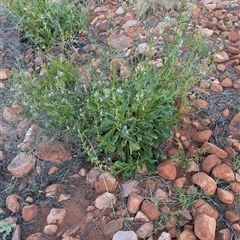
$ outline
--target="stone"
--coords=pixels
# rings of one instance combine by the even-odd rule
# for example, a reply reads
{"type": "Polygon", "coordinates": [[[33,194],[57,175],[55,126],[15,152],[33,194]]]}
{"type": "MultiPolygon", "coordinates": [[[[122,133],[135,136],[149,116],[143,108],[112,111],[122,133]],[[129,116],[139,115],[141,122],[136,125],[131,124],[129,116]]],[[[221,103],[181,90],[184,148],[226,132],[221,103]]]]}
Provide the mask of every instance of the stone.
{"type": "Polygon", "coordinates": [[[166,192],[159,188],[158,187],[154,193],[153,197],[156,201],[161,202],[163,202],[167,200],[168,198],[168,194],[166,192]]]}
{"type": "Polygon", "coordinates": [[[36,163],[36,158],[31,154],[20,152],[10,163],[7,168],[11,173],[13,175],[18,178],[21,178],[27,175],[34,167],[36,163]]]}
{"type": "Polygon", "coordinates": [[[140,238],[146,238],[152,235],[154,227],[152,223],[145,223],[139,227],[136,232],[136,233],[139,239],[140,238]]]}
{"type": "Polygon", "coordinates": [[[17,147],[21,149],[21,151],[26,151],[30,149],[36,141],[37,134],[37,130],[40,128],[36,125],[32,125],[27,131],[24,138],[23,142],[18,145],[19,146],[17,147]]]}
{"type": "Polygon", "coordinates": [[[183,187],[187,181],[187,178],[185,177],[180,177],[182,178],[178,178],[174,180],[174,184],[176,187],[182,189],[180,188],[184,188],[183,187]]]}
{"type": "Polygon", "coordinates": [[[196,133],[191,137],[193,141],[200,143],[208,142],[211,137],[213,133],[211,130],[203,130],[205,131],[200,131],[196,133]]]}
{"type": "Polygon", "coordinates": [[[20,115],[22,111],[22,107],[16,104],[15,104],[10,107],[4,107],[3,110],[3,117],[6,121],[10,122],[14,122],[18,120],[20,115]]]}
{"type": "Polygon", "coordinates": [[[81,168],[78,173],[81,177],[86,177],[86,176],[88,172],[89,171],[85,168],[81,168]]]}
{"type": "Polygon", "coordinates": [[[136,56],[141,55],[146,56],[146,57],[154,54],[154,49],[151,49],[149,45],[147,44],[149,43],[140,43],[135,50],[135,54],[136,56]]]}
{"type": "Polygon", "coordinates": [[[124,221],[123,218],[118,218],[120,219],[110,221],[110,222],[105,225],[103,232],[104,236],[106,236],[112,238],[115,233],[123,229],[123,225],[124,221]]]}
{"type": "Polygon", "coordinates": [[[240,232],[240,225],[238,223],[234,223],[232,226],[233,228],[236,232],[240,232]]]}
{"type": "Polygon", "coordinates": [[[101,174],[101,172],[95,167],[93,168],[87,173],[86,178],[86,183],[94,187],[95,187],[95,184],[98,180],[98,178],[101,174]]]}
{"type": "Polygon", "coordinates": [[[113,240],[138,240],[137,234],[133,231],[117,231],[119,232],[115,233],[112,239],[113,240]]]}
{"type": "Polygon", "coordinates": [[[220,240],[231,240],[231,233],[229,229],[227,228],[223,229],[222,229],[218,231],[217,235],[217,239],[220,240]]]}
{"type": "Polygon", "coordinates": [[[109,11],[107,10],[109,9],[105,6],[101,6],[99,7],[98,7],[94,9],[94,13],[105,12],[109,11]]]}
{"type": "Polygon", "coordinates": [[[230,182],[231,190],[236,193],[240,193],[240,183],[236,182],[232,182],[231,184],[230,182]]]}
{"type": "Polygon", "coordinates": [[[47,223],[50,224],[61,224],[63,222],[66,215],[66,210],[62,208],[52,208],[48,216],[47,217],[47,223]]]}
{"type": "Polygon", "coordinates": [[[196,216],[203,213],[206,214],[211,217],[215,219],[216,220],[218,219],[218,215],[219,216],[217,211],[212,208],[209,204],[202,199],[200,199],[196,201],[193,206],[191,211],[194,218],[198,217],[196,216]]]}
{"type": "MultiPolygon", "coordinates": [[[[218,64],[216,65],[218,70],[222,72],[224,72],[226,69],[226,65],[224,64],[218,64]]],[[[214,91],[215,90],[215,86],[213,85],[211,85],[212,89],[210,90],[214,91]]],[[[218,89],[217,87],[216,90],[218,89]]]]}
{"type": "Polygon", "coordinates": [[[225,214],[226,217],[231,224],[240,220],[240,218],[239,214],[236,213],[232,211],[226,211],[225,214]]]}
{"type": "Polygon", "coordinates": [[[227,51],[235,55],[239,54],[240,52],[240,50],[239,49],[235,47],[229,46],[227,49],[227,51]]]}
{"type": "Polygon", "coordinates": [[[167,161],[165,161],[161,163],[157,166],[157,169],[159,176],[167,180],[174,180],[176,178],[177,172],[176,168],[173,162],[167,161]]]}
{"type": "Polygon", "coordinates": [[[211,29],[206,28],[202,28],[198,30],[198,34],[202,37],[207,38],[211,37],[214,33],[215,32],[211,29]]]}
{"type": "Polygon", "coordinates": [[[171,234],[167,232],[162,232],[158,239],[159,240],[171,240],[172,238],[171,239],[171,234]]]}
{"type": "Polygon", "coordinates": [[[21,230],[19,225],[16,225],[15,229],[13,230],[12,239],[10,240],[21,240],[21,230]]]}
{"type": "Polygon", "coordinates": [[[58,230],[58,226],[54,224],[48,224],[50,225],[46,225],[44,228],[43,232],[48,235],[51,236],[55,236],[55,234],[56,234],[58,230]]]}
{"type": "Polygon", "coordinates": [[[230,116],[230,112],[229,109],[225,109],[222,111],[222,115],[225,117],[229,117],[230,116]]]}
{"type": "Polygon", "coordinates": [[[215,56],[216,59],[214,60],[218,63],[220,63],[225,62],[229,60],[229,56],[228,55],[225,51],[220,51],[222,52],[218,52],[215,56]]]}
{"type": "Polygon", "coordinates": [[[158,208],[154,203],[149,200],[144,200],[141,205],[141,211],[152,221],[156,220],[160,215],[160,212],[158,208]]]}
{"type": "Polygon", "coordinates": [[[220,157],[219,159],[215,154],[212,154],[210,155],[204,159],[201,166],[203,171],[209,174],[215,166],[221,163],[220,157]]]}
{"type": "Polygon", "coordinates": [[[228,127],[228,129],[230,133],[233,137],[233,138],[240,139],[240,112],[236,114],[235,114],[228,127]]]}
{"type": "Polygon", "coordinates": [[[117,200],[116,196],[115,195],[111,193],[106,192],[102,194],[96,198],[94,203],[95,207],[101,210],[109,208],[114,205],[116,204],[117,200]]]}
{"type": "Polygon", "coordinates": [[[125,12],[123,8],[121,7],[120,7],[114,12],[118,15],[121,15],[125,12]]]}
{"type": "Polygon", "coordinates": [[[10,194],[12,195],[8,195],[6,199],[6,205],[9,210],[13,213],[18,213],[20,211],[21,205],[20,207],[20,202],[22,199],[19,195],[15,194],[10,194]]]}
{"type": "Polygon", "coordinates": [[[234,69],[237,74],[240,74],[240,65],[236,66],[235,65],[234,69]]]}
{"type": "Polygon", "coordinates": [[[193,161],[191,161],[188,165],[186,169],[185,170],[186,173],[199,172],[200,168],[199,170],[199,164],[193,161]]]}
{"type": "Polygon", "coordinates": [[[25,206],[22,208],[22,217],[25,222],[28,222],[32,220],[37,216],[38,212],[38,208],[36,204],[31,204],[33,205],[25,206]]]}
{"type": "Polygon", "coordinates": [[[196,99],[193,103],[193,105],[197,108],[204,108],[208,106],[208,102],[204,100],[200,99],[196,99]]]}
{"type": "Polygon", "coordinates": [[[48,197],[52,195],[56,194],[58,186],[60,185],[58,184],[53,184],[49,185],[48,187],[46,187],[45,191],[46,197],[48,197]]]}
{"type": "Polygon", "coordinates": [[[135,216],[134,219],[134,221],[147,222],[149,222],[150,221],[148,217],[141,211],[138,211],[135,216]]]}
{"type": "Polygon", "coordinates": [[[216,191],[217,187],[216,183],[213,178],[212,178],[205,173],[201,172],[197,172],[199,173],[194,174],[191,179],[193,183],[201,187],[206,194],[212,196],[210,195],[214,195],[215,191],[216,191]]]}
{"type": "Polygon", "coordinates": [[[140,192],[140,188],[138,186],[138,182],[134,180],[135,181],[128,180],[130,181],[127,181],[121,184],[122,193],[122,197],[124,198],[128,197],[130,193],[138,193],[140,192]]]}
{"type": "Polygon", "coordinates": [[[26,240],[53,240],[55,239],[43,233],[33,233],[35,234],[31,234],[26,240]]]}
{"type": "Polygon", "coordinates": [[[141,204],[143,202],[144,198],[141,196],[135,193],[131,193],[128,198],[127,205],[127,209],[130,213],[134,214],[138,212],[141,204]]]}
{"type": "Polygon", "coordinates": [[[220,164],[220,165],[215,166],[212,171],[212,175],[216,178],[231,182],[235,180],[235,176],[233,171],[228,165],[224,164],[220,164]]]}
{"type": "Polygon", "coordinates": [[[190,230],[186,229],[179,235],[178,240],[196,240],[196,235],[190,230]]]}
{"type": "Polygon", "coordinates": [[[10,74],[10,70],[6,68],[0,68],[0,81],[7,80],[9,78],[10,74]]]}
{"type": "Polygon", "coordinates": [[[212,83],[210,87],[210,90],[214,92],[223,92],[223,88],[220,84],[216,83],[212,83]]]}
{"type": "Polygon", "coordinates": [[[213,144],[208,142],[206,142],[202,145],[202,149],[206,150],[207,153],[214,154],[218,157],[222,159],[226,158],[228,155],[225,151],[213,144]]]}
{"type": "Polygon", "coordinates": [[[3,161],[5,159],[5,155],[3,151],[0,151],[0,161],[3,161]]]}
{"type": "Polygon", "coordinates": [[[200,214],[195,218],[194,223],[194,232],[197,237],[201,240],[214,240],[215,238],[216,224],[216,220],[213,218],[205,214],[200,214]]]}
{"type": "Polygon", "coordinates": [[[111,193],[115,191],[117,187],[118,183],[116,179],[108,173],[103,173],[99,176],[99,180],[95,183],[95,190],[97,194],[99,194],[103,193],[107,191],[107,192],[111,192],[111,193]]]}
{"type": "Polygon", "coordinates": [[[59,195],[58,202],[60,202],[65,201],[71,199],[71,195],[70,194],[66,194],[62,193],[59,195]]]}
{"type": "Polygon", "coordinates": [[[229,191],[224,189],[218,188],[217,190],[217,194],[220,201],[227,204],[232,204],[234,201],[234,195],[229,191]]]}
{"type": "Polygon", "coordinates": [[[112,35],[110,35],[108,39],[109,43],[110,46],[116,50],[120,52],[121,52],[125,49],[131,48],[133,46],[133,42],[132,38],[129,37],[121,33],[120,34],[112,35]]]}
{"type": "Polygon", "coordinates": [[[232,42],[234,42],[240,40],[240,34],[238,34],[238,33],[234,31],[230,31],[228,34],[228,39],[232,42]]]}
{"type": "Polygon", "coordinates": [[[35,154],[39,159],[54,163],[62,163],[66,161],[70,158],[71,154],[71,149],[60,144],[56,144],[50,141],[46,141],[48,142],[43,142],[38,145],[36,150],[35,153],[35,154]]]}
{"type": "Polygon", "coordinates": [[[50,168],[48,172],[48,175],[52,175],[56,173],[59,169],[57,166],[54,166],[50,168]]]}

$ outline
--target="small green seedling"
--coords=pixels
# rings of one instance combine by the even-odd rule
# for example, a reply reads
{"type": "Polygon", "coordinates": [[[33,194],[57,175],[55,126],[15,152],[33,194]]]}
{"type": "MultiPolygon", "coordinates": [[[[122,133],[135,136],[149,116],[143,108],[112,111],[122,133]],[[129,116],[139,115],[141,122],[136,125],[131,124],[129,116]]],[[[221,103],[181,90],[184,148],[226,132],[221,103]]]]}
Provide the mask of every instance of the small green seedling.
{"type": "Polygon", "coordinates": [[[0,234],[4,234],[2,235],[3,239],[4,240],[6,240],[9,235],[11,232],[16,226],[16,224],[15,223],[11,224],[9,224],[4,221],[0,221],[0,234]]]}

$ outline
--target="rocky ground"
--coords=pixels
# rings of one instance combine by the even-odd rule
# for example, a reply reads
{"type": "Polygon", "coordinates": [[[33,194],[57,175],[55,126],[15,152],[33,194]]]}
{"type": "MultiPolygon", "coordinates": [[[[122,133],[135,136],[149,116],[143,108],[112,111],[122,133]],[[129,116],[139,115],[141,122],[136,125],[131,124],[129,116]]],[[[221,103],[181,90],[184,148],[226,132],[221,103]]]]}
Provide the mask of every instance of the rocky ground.
{"type": "MultiPolygon", "coordinates": [[[[216,56],[211,75],[206,75],[189,96],[190,105],[178,126],[172,129],[174,138],[160,145],[166,156],[165,160],[157,166],[158,176],[143,170],[139,172],[135,180],[125,180],[113,178],[107,173],[102,173],[84,160],[85,156],[79,144],[68,146],[62,142],[57,144],[46,137],[43,130],[30,120],[23,118],[22,108],[14,97],[16,91],[12,86],[13,70],[17,67],[24,68],[25,75],[31,79],[32,71],[42,75],[41,60],[33,47],[21,41],[21,37],[11,21],[12,17],[2,11],[0,30],[0,58],[1,62],[0,75],[1,112],[0,127],[0,218],[8,224],[16,223],[17,225],[7,239],[19,240],[24,239],[55,240],[126,239],[180,239],[223,240],[240,239],[240,194],[240,48],[240,5],[238,1],[205,0],[189,5],[192,15],[191,27],[210,42],[211,47],[222,42],[216,56]]],[[[164,35],[165,26],[164,17],[168,16],[174,18],[176,12],[158,13],[139,22],[131,11],[116,1],[107,1],[103,4],[91,5],[89,12],[91,20],[89,26],[95,39],[93,44],[82,32],[77,35],[75,45],[69,45],[70,54],[79,64],[83,78],[89,51],[97,57],[92,59],[92,65],[97,68],[100,61],[96,43],[102,45],[103,49],[108,47],[108,43],[117,53],[121,53],[124,60],[112,59],[111,64],[123,75],[128,71],[134,52],[139,51],[143,53],[148,49],[146,31],[147,26],[160,46],[164,36],[170,41],[173,37],[164,35]]],[[[51,50],[53,54],[63,56],[61,50],[55,48],[51,50]]]]}

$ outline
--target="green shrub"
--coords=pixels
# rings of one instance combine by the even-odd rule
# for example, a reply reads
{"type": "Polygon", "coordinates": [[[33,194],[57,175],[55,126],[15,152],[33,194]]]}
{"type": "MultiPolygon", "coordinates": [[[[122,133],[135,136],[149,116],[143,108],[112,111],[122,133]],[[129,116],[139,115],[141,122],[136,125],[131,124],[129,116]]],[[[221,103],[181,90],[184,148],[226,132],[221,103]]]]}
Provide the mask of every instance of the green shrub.
{"type": "Polygon", "coordinates": [[[71,61],[65,62],[60,60],[52,59],[50,67],[45,66],[45,75],[41,77],[37,77],[33,80],[30,81],[22,76],[21,83],[21,89],[20,90],[21,94],[19,97],[23,104],[26,114],[31,116],[45,129],[50,133],[56,133],[61,132],[61,136],[65,136],[70,140],[74,136],[74,132],[76,132],[75,137],[77,134],[75,126],[77,125],[80,118],[79,112],[82,106],[84,93],[82,93],[83,89],[78,88],[79,78],[77,70],[75,66],[71,61]]]}
{"type": "Polygon", "coordinates": [[[154,171],[157,162],[161,161],[161,153],[159,149],[159,142],[171,137],[170,127],[177,123],[182,104],[175,108],[175,100],[180,97],[183,103],[192,85],[196,83],[201,75],[201,59],[209,54],[209,48],[208,43],[187,30],[187,24],[190,19],[180,14],[180,17],[176,19],[174,38],[172,43],[165,42],[164,51],[161,56],[163,66],[159,69],[149,63],[148,59],[143,60],[140,68],[134,67],[130,75],[124,79],[117,76],[115,72],[109,70],[107,73],[98,69],[93,73],[93,80],[86,92],[80,82],[73,63],[53,61],[50,67],[46,69],[46,76],[35,80],[35,84],[24,81],[24,88],[22,92],[26,92],[24,103],[36,115],[36,120],[40,120],[47,129],[56,128],[76,139],[79,136],[91,161],[97,165],[106,164],[111,165],[115,173],[121,172],[126,176],[134,177],[138,166],[142,167],[144,163],[149,170],[154,171]],[[91,145],[86,144],[95,142],[91,145]]]}
{"type": "Polygon", "coordinates": [[[9,4],[10,8],[16,15],[20,17],[21,21],[21,29],[24,33],[24,37],[29,39],[35,44],[42,49],[50,47],[56,44],[63,44],[67,41],[72,39],[73,35],[80,29],[85,28],[87,21],[85,14],[79,9],[74,5],[74,1],[64,0],[60,1],[60,3],[55,3],[50,1],[42,0],[20,0],[9,0],[9,4]]]}

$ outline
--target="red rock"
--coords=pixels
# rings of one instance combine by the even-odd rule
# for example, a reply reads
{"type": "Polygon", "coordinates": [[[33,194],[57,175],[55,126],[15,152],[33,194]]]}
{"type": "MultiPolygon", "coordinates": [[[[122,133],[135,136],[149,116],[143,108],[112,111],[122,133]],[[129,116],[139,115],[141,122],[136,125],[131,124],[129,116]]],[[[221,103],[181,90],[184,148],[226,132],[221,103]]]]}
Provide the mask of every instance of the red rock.
{"type": "Polygon", "coordinates": [[[104,173],[99,176],[99,180],[95,183],[95,189],[96,193],[100,194],[106,192],[106,191],[110,192],[114,192],[116,190],[118,183],[116,179],[117,178],[112,177],[109,173],[104,173]]]}
{"type": "Polygon", "coordinates": [[[47,223],[50,224],[61,224],[63,222],[66,215],[66,210],[62,208],[52,208],[48,216],[47,217],[47,223]]]}
{"type": "Polygon", "coordinates": [[[234,182],[230,183],[230,184],[232,191],[236,193],[240,193],[240,183],[237,182],[234,182]]]}
{"type": "Polygon", "coordinates": [[[19,195],[15,194],[10,194],[12,195],[8,195],[6,199],[6,205],[9,210],[14,213],[18,213],[20,210],[20,202],[22,199],[19,195]]]}
{"type": "Polygon", "coordinates": [[[240,218],[239,214],[232,211],[226,211],[225,214],[226,217],[230,223],[232,223],[236,222],[240,220],[240,218]]]}
{"type": "Polygon", "coordinates": [[[31,154],[20,152],[11,162],[8,166],[8,170],[16,177],[19,178],[21,178],[27,175],[34,167],[36,163],[36,158],[31,154]]]}
{"type": "Polygon", "coordinates": [[[220,51],[222,52],[218,52],[215,57],[216,57],[216,60],[214,60],[218,63],[220,63],[225,62],[229,60],[229,56],[228,55],[225,51],[220,51]]]}
{"type": "Polygon", "coordinates": [[[217,190],[217,194],[220,201],[227,204],[232,204],[234,201],[234,195],[229,191],[224,189],[218,188],[217,190]]]}
{"type": "Polygon", "coordinates": [[[104,230],[103,232],[104,236],[110,237],[112,240],[113,235],[117,232],[123,229],[123,225],[124,221],[123,218],[118,218],[117,220],[113,220],[109,222],[109,223],[105,225],[104,230]]]}
{"type": "Polygon", "coordinates": [[[227,48],[227,51],[233,54],[237,54],[236,55],[240,53],[240,50],[238,48],[232,47],[231,46],[227,48]]]}
{"type": "Polygon", "coordinates": [[[10,74],[10,73],[9,69],[5,68],[0,68],[0,81],[7,80],[9,78],[10,74]]]}
{"type": "Polygon", "coordinates": [[[122,193],[122,196],[123,198],[128,197],[130,193],[138,193],[140,192],[140,188],[138,186],[138,182],[136,181],[127,181],[121,184],[122,193]]]}
{"type": "Polygon", "coordinates": [[[230,134],[232,134],[233,138],[240,139],[240,112],[236,114],[233,118],[228,127],[230,134]]]}
{"type": "Polygon", "coordinates": [[[38,213],[38,209],[37,205],[33,204],[34,205],[24,206],[22,209],[22,217],[25,222],[28,222],[32,220],[36,217],[38,213]]]}
{"type": "Polygon", "coordinates": [[[240,40],[240,34],[239,34],[234,31],[230,31],[228,34],[228,39],[232,42],[236,42],[234,41],[240,40]]]}
{"type": "Polygon", "coordinates": [[[43,233],[33,233],[35,234],[31,234],[26,240],[53,240],[55,239],[43,233]]]}
{"type": "Polygon", "coordinates": [[[200,131],[196,133],[193,135],[192,136],[192,140],[197,142],[200,143],[208,142],[211,137],[213,133],[211,130],[203,130],[205,131],[200,131]]]}
{"type": "Polygon", "coordinates": [[[159,202],[163,202],[167,200],[168,198],[168,194],[166,192],[159,188],[158,187],[154,193],[154,196],[153,196],[155,200],[159,202]]]}
{"type": "Polygon", "coordinates": [[[196,240],[196,235],[194,234],[195,233],[187,229],[186,229],[179,235],[178,240],[196,240]]]}
{"type": "Polygon", "coordinates": [[[152,223],[145,223],[139,227],[136,232],[136,233],[139,239],[140,237],[141,239],[144,238],[144,239],[152,235],[154,226],[153,225],[152,223]]]}
{"type": "Polygon", "coordinates": [[[174,180],[176,177],[177,173],[175,165],[171,162],[169,161],[165,161],[161,163],[157,166],[157,168],[158,174],[163,178],[167,180],[174,180]]]}
{"type": "Polygon", "coordinates": [[[93,168],[87,173],[86,178],[86,183],[92,186],[96,186],[95,185],[98,180],[98,178],[101,174],[101,172],[95,167],[93,168]]]}
{"type": "Polygon", "coordinates": [[[193,183],[201,187],[206,194],[211,196],[212,195],[214,194],[217,188],[216,182],[209,176],[205,173],[201,172],[194,174],[191,179],[193,183]]]}
{"type": "Polygon", "coordinates": [[[225,117],[229,117],[230,116],[230,112],[229,109],[225,109],[222,111],[222,115],[225,117]]]}
{"type": "Polygon", "coordinates": [[[69,147],[65,147],[61,144],[58,145],[50,141],[46,141],[48,142],[43,142],[38,145],[36,151],[35,150],[35,155],[40,159],[51,162],[56,163],[62,163],[66,161],[70,158],[71,153],[71,149],[69,147]]]}
{"type": "Polygon", "coordinates": [[[203,160],[202,165],[201,165],[204,172],[209,173],[211,172],[214,167],[218,164],[220,164],[221,160],[214,154],[212,154],[210,155],[203,160]]]}
{"type": "Polygon", "coordinates": [[[117,50],[118,51],[123,51],[123,49],[127,49],[132,47],[133,43],[133,42],[132,38],[126,36],[126,35],[119,33],[121,34],[114,35],[110,35],[110,37],[108,39],[110,46],[117,50]]]}
{"type": "Polygon", "coordinates": [[[109,11],[107,10],[109,9],[105,6],[100,6],[102,7],[98,7],[94,9],[94,13],[105,12],[109,11]]]}
{"type": "Polygon", "coordinates": [[[205,101],[201,99],[196,99],[193,104],[196,108],[206,108],[204,107],[208,106],[208,102],[205,101]]]}
{"type": "Polygon", "coordinates": [[[236,66],[235,65],[234,69],[236,73],[240,74],[240,65],[236,66]]]}
{"type": "Polygon", "coordinates": [[[9,107],[5,107],[3,108],[3,112],[2,114],[4,119],[9,122],[13,122],[18,120],[20,115],[22,111],[22,107],[16,104],[12,105],[9,109],[9,107]]]}
{"type": "Polygon", "coordinates": [[[223,229],[222,229],[218,231],[217,235],[217,239],[220,240],[231,240],[231,233],[229,229],[227,228],[223,229]]]}
{"type": "Polygon", "coordinates": [[[222,80],[221,84],[222,86],[227,88],[232,87],[233,83],[231,79],[230,78],[226,78],[222,80]]]}
{"type": "Polygon", "coordinates": [[[222,92],[223,91],[223,87],[219,84],[216,83],[212,83],[210,87],[210,90],[214,92],[222,92]]]}
{"type": "Polygon", "coordinates": [[[96,208],[101,210],[109,208],[116,204],[117,200],[117,198],[114,194],[106,192],[98,196],[95,200],[94,204],[96,208]]]}
{"type": "Polygon", "coordinates": [[[143,197],[135,193],[131,193],[128,198],[127,204],[127,208],[129,212],[133,214],[137,213],[140,207],[140,206],[144,199],[143,198],[143,197]]]}
{"type": "Polygon", "coordinates": [[[58,229],[58,226],[54,224],[48,224],[50,225],[46,225],[44,228],[43,232],[49,236],[53,236],[57,233],[58,229]]]}
{"type": "Polygon", "coordinates": [[[240,225],[238,223],[234,223],[232,226],[233,228],[236,232],[240,232],[240,225]]]}
{"type": "Polygon", "coordinates": [[[213,154],[214,154],[218,157],[221,158],[225,158],[227,157],[227,153],[223,150],[215,145],[207,142],[206,142],[202,145],[202,149],[205,149],[208,153],[213,154]]]}
{"type": "Polygon", "coordinates": [[[215,219],[205,214],[200,214],[195,218],[194,225],[194,232],[199,239],[202,240],[213,240],[215,239],[216,221],[215,219]]]}
{"type": "MultiPolygon", "coordinates": [[[[217,68],[219,71],[224,72],[226,69],[226,65],[224,64],[217,64],[217,68]]],[[[214,86],[211,87],[214,88],[214,86]]],[[[213,91],[213,90],[212,89],[212,91],[213,91]]]]}
{"type": "Polygon", "coordinates": [[[141,205],[141,211],[152,221],[156,220],[160,215],[160,211],[159,211],[157,206],[152,202],[148,200],[144,200],[141,205]]]}
{"type": "Polygon", "coordinates": [[[182,177],[174,180],[174,185],[178,188],[183,188],[183,187],[185,184],[187,180],[187,178],[186,177],[182,177]]]}
{"type": "Polygon", "coordinates": [[[228,165],[224,164],[221,164],[213,168],[212,173],[213,176],[218,179],[221,179],[231,182],[235,180],[235,176],[233,171],[228,165]]]}

